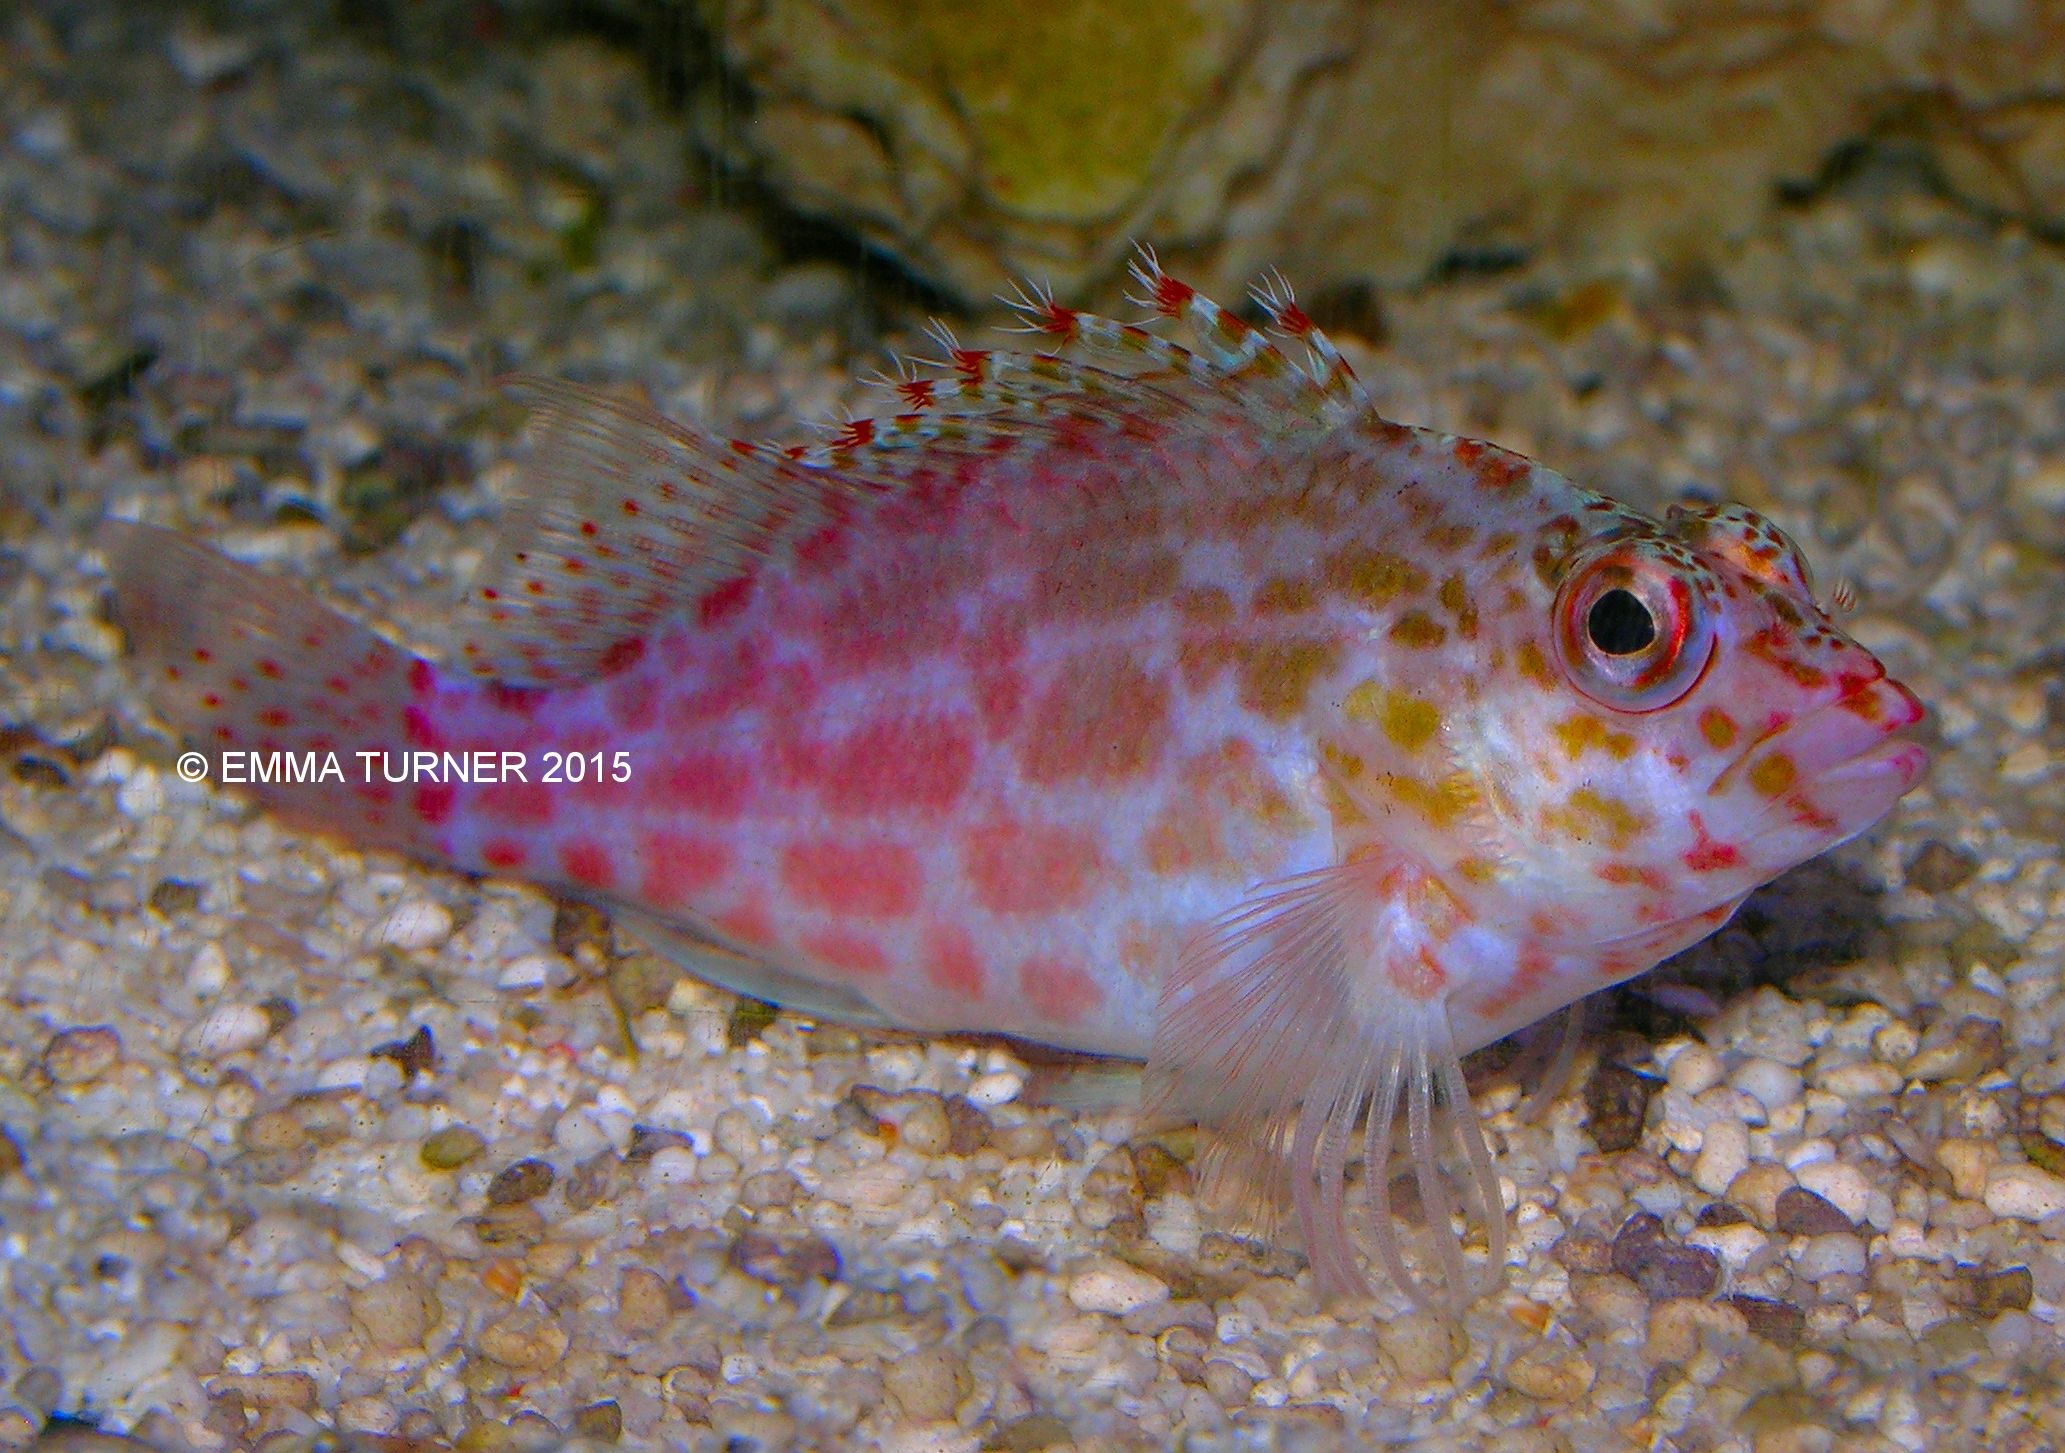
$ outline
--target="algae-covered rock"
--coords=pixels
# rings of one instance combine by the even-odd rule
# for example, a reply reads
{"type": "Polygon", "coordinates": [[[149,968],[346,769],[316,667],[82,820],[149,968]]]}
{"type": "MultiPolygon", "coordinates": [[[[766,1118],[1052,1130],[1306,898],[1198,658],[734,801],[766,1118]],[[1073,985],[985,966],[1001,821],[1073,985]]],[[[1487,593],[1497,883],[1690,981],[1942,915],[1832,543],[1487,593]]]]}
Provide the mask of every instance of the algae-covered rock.
{"type": "Polygon", "coordinates": [[[973,301],[1028,273],[1078,295],[1112,280],[1131,238],[1150,239],[1202,281],[1224,290],[1277,263],[1308,286],[1414,280],[1445,260],[1556,252],[1593,269],[1709,260],[1763,220],[1788,185],[1810,185],[1849,144],[1895,134],[1922,147],[1940,174],[1968,200],[2051,229],[2065,223],[2065,0],[1383,0],[1056,0],[1026,7],[933,0],[696,0],[721,61],[738,83],[703,97],[697,129],[708,146],[758,172],[799,209],[835,220],[973,301]]]}

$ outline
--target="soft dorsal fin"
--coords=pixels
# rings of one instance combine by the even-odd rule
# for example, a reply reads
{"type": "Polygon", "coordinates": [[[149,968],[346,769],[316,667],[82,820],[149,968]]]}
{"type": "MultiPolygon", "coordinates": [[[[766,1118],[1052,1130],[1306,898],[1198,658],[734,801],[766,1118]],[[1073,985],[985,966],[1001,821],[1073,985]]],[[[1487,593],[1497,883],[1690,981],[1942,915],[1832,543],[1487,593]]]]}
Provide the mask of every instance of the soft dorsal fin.
{"type": "Polygon", "coordinates": [[[1443,889],[1410,866],[1379,856],[1266,885],[1190,946],[1165,985],[1145,1083],[1148,1105],[1157,1114],[1196,1119],[1215,1134],[1206,1174],[1245,1193],[1263,1210],[1288,1201],[1322,1289],[1359,1294],[1369,1291],[1348,1231],[1346,1167],[1358,1148],[1364,1165],[1364,1230],[1380,1265],[1411,1300],[1459,1309],[1504,1275],[1505,1218],[1498,1185],[1450,1031],[1439,938],[1455,912],[1443,889]],[[1406,1147],[1439,1269],[1430,1279],[1416,1278],[1406,1264],[1389,1194],[1395,1122],[1404,1111],[1406,1147]],[[1485,1237],[1484,1274],[1472,1276],[1451,1213],[1485,1237]]]}
{"type": "Polygon", "coordinates": [[[461,644],[462,664],[475,673],[516,684],[553,685],[593,679],[631,659],[654,627],[826,525],[919,482],[934,486],[1000,455],[1054,448],[1148,449],[1178,430],[1314,435],[1369,404],[1338,352],[1298,309],[1279,280],[1255,294],[1272,325],[1254,328],[1164,272],[1145,249],[1134,269],[1141,304],[1190,333],[1190,348],[1138,326],[1063,307],[1037,289],[1010,300],[1043,351],[966,350],[943,327],[934,330],[945,357],[904,362],[897,378],[881,380],[897,399],[897,412],[836,424],[819,443],[784,447],[720,439],[665,419],[651,409],[594,388],[527,377],[506,380],[504,389],[534,411],[531,448],[461,644]],[[1302,343],[1307,362],[1293,363],[1272,337],[1302,343]]]}

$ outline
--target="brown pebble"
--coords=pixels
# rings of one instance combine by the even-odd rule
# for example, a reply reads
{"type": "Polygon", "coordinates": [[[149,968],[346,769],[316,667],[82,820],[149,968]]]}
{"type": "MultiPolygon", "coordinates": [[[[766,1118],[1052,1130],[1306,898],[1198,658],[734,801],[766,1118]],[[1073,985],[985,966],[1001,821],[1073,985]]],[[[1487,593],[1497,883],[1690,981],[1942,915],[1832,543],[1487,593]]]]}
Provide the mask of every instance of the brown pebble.
{"type": "Polygon", "coordinates": [[[1774,1229],[1778,1234],[1792,1236],[1813,1236],[1854,1231],[1854,1223],[1839,1209],[1819,1194],[1800,1186],[1792,1186],[1779,1193],[1775,1204],[1774,1229]]]}
{"type": "Polygon", "coordinates": [[[647,1336],[660,1330],[673,1315],[674,1310],[666,1281],[656,1273],[643,1268],[628,1268],[619,1278],[617,1323],[620,1330],[632,1336],[647,1336]]]}
{"type": "Polygon", "coordinates": [[[305,1372],[283,1371],[243,1375],[226,1374],[210,1380],[215,1392],[233,1394],[255,1408],[286,1407],[301,1412],[312,1412],[318,1404],[318,1389],[313,1377],[305,1372]]]}
{"type": "Polygon", "coordinates": [[[238,1143],[246,1150],[258,1153],[274,1153],[296,1149],[306,1144],[308,1137],[299,1119],[288,1110],[273,1110],[254,1114],[240,1123],[237,1130],[238,1143]]]}
{"type": "Polygon", "coordinates": [[[966,1156],[974,1154],[990,1143],[992,1123],[981,1107],[963,1095],[949,1095],[943,1098],[949,1130],[948,1152],[953,1155],[966,1156]]]}
{"type": "Polygon", "coordinates": [[[630,1165],[611,1151],[602,1151],[586,1161],[577,1164],[565,1180],[562,1191],[564,1202],[570,1211],[578,1212],[612,1199],[630,1184],[632,1172],[630,1165]]]}
{"type": "Polygon", "coordinates": [[[392,1275],[383,1280],[355,1290],[349,1298],[352,1324],[369,1347],[390,1351],[421,1346],[443,1317],[443,1307],[435,1291],[406,1275],[392,1275]]]}
{"type": "Polygon", "coordinates": [[[527,1203],[492,1207],[474,1220],[475,1234],[484,1246],[528,1246],[543,1238],[545,1231],[544,1219],[535,1208],[527,1203]]]}
{"type": "Polygon", "coordinates": [[[846,1327],[905,1318],[910,1313],[902,1298],[893,1292],[870,1287],[856,1287],[826,1316],[826,1325],[832,1327],[846,1327]]]}
{"type": "Polygon", "coordinates": [[[23,1169],[25,1165],[25,1158],[19,1143],[6,1127],[0,1125],[0,1179],[4,1179],[23,1169]]]}
{"type": "Polygon", "coordinates": [[[786,1170],[768,1170],[748,1176],[741,1184],[737,1199],[740,1205],[755,1211],[783,1208],[796,1204],[803,1196],[803,1188],[792,1173],[786,1170]]]}
{"type": "Polygon", "coordinates": [[[1968,881],[1976,870],[1977,862],[1969,853],[1931,838],[1907,864],[1904,874],[1906,885],[1921,892],[1934,895],[1954,890],[1968,881]]]}
{"type": "Polygon", "coordinates": [[[947,1347],[934,1345],[919,1348],[886,1364],[883,1369],[883,1391],[900,1406],[907,1418],[920,1422],[936,1422],[951,1419],[961,1396],[961,1381],[966,1376],[947,1347]]]}
{"type": "Polygon", "coordinates": [[[1585,1085],[1584,1096],[1592,1137],[1602,1152],[1619,1152],[1633,1149],[1640,1143],[1651,1098],[1658,1084],[1612,1059],[1601,1059],[1585,1085]]]}
{"type": "Polygon", "coordinates": [[[1757,1336],[1777,1346],[1789,1348],[1798,1346],[1805,1333],[1805,1310],[1790,1302],[1747,1295],[1733,1295],[1724,1300],[1743,1316],[1750,1331],[1757,1336]]]}
{"type": "Polygon", "coordinates": [[[347,1089],[315,1091],[295,1096],[285,1108],[300,1125],[308,1139],[321,1146],[335,1145],[351,1136],[358,1113],[354,1104],[355,1092],[347,1089]]]}
{"type": "Polygon", "coordinates": [[[623,1417],[620,1405],[614,1401],[602,1401],[576,1409],[572,1415],[570,1431],[578,1437],[606,1443],[615,1443],[622,1437],[623,1417]]]}
{"type": "Polygon", "coordinates": [[[2027,1266],[2018,1266],[1995,1271],[1962,1268],[1954,1287],[1959,1294],[1957,1299],[1980,1317],[1991,1317],[2008,1310],[2027,1311],[2033,1298],[2033,1275],[2027,1266]]]}
{"type": "Polygon", "coordinates": [[[1746,1223],[1751,1219],[1747,1211],[1727,1201],[1714,1201],[1701,1208],[1695,1219],[1695,1224],[1702,1228],[1718,1228],[1746,1223]]]}
{"type": "Polygon", "coordinates": [[[1611,1243],[1597,1237],[1573,1233],[1566,1235],[1556,1243],[1552,1251],[1553,1259],[1567,1270],[1574,1273],[1596,1275],[1607,1273],[1613,1269],[1611,1243]]]}
{"type": "Polygon", "coordinates": [[[1638,1213],[1630,1217],[1617,1234],[1612,1249],[1612,1269],[1633,1280],[1652,1301],[1670,1297],[1704,1296],[1713,1290],[1719,1279],[1719,1256],[1705,1248],[1685,1246],[1665,1239],[1661,1220],[1650,1213],[1638,1213]]]}
{"type": "Polygon", "coordinates": [[[569,1336],[551,1317],[528,1312],[519,1312],[481,1329],[478,1340],[479,1351],[487,1358],[505,1367],[523,1371],[538,1371],[557,1365],[569,1346],[569,1336]]]}
{"type": "Polygon", "coordinates": [[[1059,1418],[1048,1414],[1033,1414],[1010,1423],[999,1430],[989,1445],[1003,1453],[1036,1453],[1051,1448],[1074,1445],[1074,1436],[1067,1424],[1059,1418]]]}
{"type": "Polygon", "coordinates": [[[549,1191],[555,1180],[555,1171],[549,1163],[535,1158],[529,1158],[513,1163],[497,1173],[486,1189],[486,1201],[491,1206],[512,1206],[535,1200],[549,1191]]]}
{"type": "Polygon", "coordinates": [[[842,1266],[837,1251],[830,1243],[815,1235],[780,1237],[756,1230],[747,1230],[739,1235],[726,1254],[729,1264],[746,1276],[771,1285],[796,1288],[813,1279],[837,1281],[842,1266]]]}
{"type": "Polygon", "coordinates": [[[122,1046],[118,1033],[110,1025],[72,1027],[54,1034],[46,1044],[42,1057],[43,1069],[53,1082],[68,1085],[87,1083],[98,1079],[112,1069],[120,1059],[122,1046]]]}
{"type": "Polygon", "coordinates": [[[169,919],[193,912],[199,905],[202,895],[202,885],[170,878],[159,880],[148,897],[149,907],[160,916],[169,919]]]}

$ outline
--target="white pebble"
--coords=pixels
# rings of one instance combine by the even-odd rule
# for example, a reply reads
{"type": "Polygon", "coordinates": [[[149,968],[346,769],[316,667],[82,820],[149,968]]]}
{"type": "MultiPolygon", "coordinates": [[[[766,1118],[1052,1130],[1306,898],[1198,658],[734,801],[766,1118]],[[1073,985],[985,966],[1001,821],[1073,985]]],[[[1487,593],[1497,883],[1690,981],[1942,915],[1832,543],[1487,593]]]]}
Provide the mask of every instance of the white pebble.
{"type": "Polygon", "coordinates": [[[1121,1262],[1106,1260],[1071,1278],[1067,1293],[1071,1302],[1082,1311],[1123,1315],[1138,1308],[1169,1299],[1170,1289],[1164,1282],[1143,1271],[1121,1262]]]}
{"type": "Polygon", "coordinates": [[[1145,1211],[1145,1226],[1149,1238],[1169,1252],[1182,1256],[1195,1255],[1201,1242],[1203,1225],[1197,1204],[1191,1197],[1179,1194],[1168,1194],[1149,1202],[1145,1211]]]}
{"type": "Polygon", "coordinates": [[[224,1004],[213,1009],[194,1025],[187,1035],[187,1047],[190,1052],[209,1059],[219,1058],[257,1047],[270,1037],[273,1022],[264,1010],[249,1004],[224,1004]]]}
{"type": "Polygon", "coordinates": [[[1024,1088],[1024,1076],[1016,1071],[1002,1070],[981,1075],[970,1083],[966,1093],[969,1100],[986,1109],[1014,1101],[1024,1088]]]}
{"type": "Polygon", "coordinates": [[[1861,1238],[1852,1233],[1838,1232],[1807,1238],[1793,1261],[1796,1274],[1810,1281],[1818,1281],[1837,1274],[1862,1275],[1868,1268],[1865,1247],[1861,1238]]]}
{"type": "Polygon", "coordinates": [[[162,782],[154,767],[140,765],[116,792],[116,804],[124,815],[137,820],[149,819],[163,811],[166,798],[162,782]]]}
{"type": "Polygon", "coordinates": [[[1720,1059],[1705,1045],[1696,1041],[1682,1041],[1676,1047],[1666,1046],[1658,1053],[1665,1065],[1667,1084],[1689,1097],[1695,1097],[1719,1083],[1724,1075],[1720,1059]]]}
{"type": "Polygon", "coordinates": [[[585,1106],[568,1111],[559,1117],[553,1132],[553,1143],[575,1160],[583,1160],[612,1148],[610,1139],[585,1106]]]}
{"type": "Polygon", "coordinates": [[[692,1150],[681,1146],[668,1146],[657,1151],[652,1157],[647,1168],[646,1177],[655,1184],[691,1184],[698,1176],[698,1162],[692,1150]]]}
{"type": "Polygon", "coordinates": [[[1769,1115],[1797,1101],[1801,1095],[1804,1080],[1798,1070],[1767,1058],[1752,1058],[1734,1073],[1731,1081],[1734,1087],[1758,1101],[1769,1115]]]}
{"type": "Polygon", "coordinates": [[[453,934],[454,922],[450,911],[434,900],[412,899],[397,906],[384,922],[379,933],[379,943],[405,951],[429,950],[443,944],[453,934]]]}
{"type": "Polygon", "coordinates": [[[1730,1274],[1741,1274],[1752,1260],[1768,1245],[1770,1239],[1752,1223],[1741,1222],[1719,1227],[1698,1227],[1689,1232],[1685,1239],[1688,1245],[1703,1247],[1714,1252],[1730,1274]]]}
{"type": "Polygon", "coordinates": [[[506,990],[524,990],[542,987],[552,980],[555,965],[552,957],[544,954],[531,954],[514,960],[504,967],[497,978],[497,987],[506,990]]]}
{"type": "Polygon", "coordinates": [[[325,1065],[318,1070],[315,1077],[315,1089],[362,1089],[365,1085],[374,1063],[366,1056],[347,1056],[325,1065]]]}
{"type": "Polygon", "coordinates": [[[1800,1186],[1821,1196],[1839,1209],[1854,1223],[1864,1223],[1871,1198],[1871,1186],[1864,1174],[1855,1167],[1838,1161],[1828,1160],[1800,1166],[1795,1173],[1800,1186]]]}
{"type": "Polygon", "coordinates": [[[232,974],[225,954],[218,944],[209,941],[196,951],[189,963],[186,975],[187,988],[197,997],[211,998],[227,987],[232,974]]]}
{"type": "Polygon", "coordinates": [[[1734,1180],[1749,1165],[1749,1141],[1747,1129],[1737,1121],[1719,1120],[1706,1127],[1704,1143],[1692,1169],[1692,1180],[1701,1190],[1713,1195],[1722,1195],[1734,1180]]]}
{"type": "Polygon", "coordinates": [[[1988,1176],[1983,1195],[1985,1205],[1996,1216],[2032,1222],[2040,1221],[2065,1209],[2065,1180],[2030,1165],[2006,1165],[1995,1168],[1988,1176]]]}

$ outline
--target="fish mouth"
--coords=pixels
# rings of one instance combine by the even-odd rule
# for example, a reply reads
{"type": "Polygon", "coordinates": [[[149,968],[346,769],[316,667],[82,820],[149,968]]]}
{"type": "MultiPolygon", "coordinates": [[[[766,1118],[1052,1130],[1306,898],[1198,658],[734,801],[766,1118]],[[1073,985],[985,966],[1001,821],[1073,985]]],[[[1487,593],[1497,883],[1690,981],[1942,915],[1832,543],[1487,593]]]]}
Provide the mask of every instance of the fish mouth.
{"type": "Polygon", "coordinates": [[[1839,695],[1762,737],[1728,763],[1709,789],[1709,796],[1731,795],[1745,784],[1773,800],[1758,824],[1785,821],[1822,826],[1834,841],[1849,837],[1883,816],[1920,779],[1929,761],[1925,747],[1901,734],[1922,720],[1926,709],[1911,690],[1879,669],[1877,674],[1854,681],[1839,695]]]}

